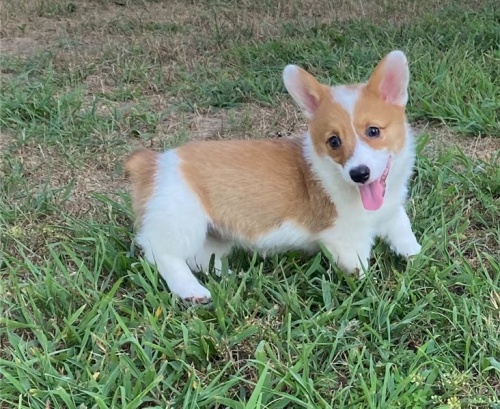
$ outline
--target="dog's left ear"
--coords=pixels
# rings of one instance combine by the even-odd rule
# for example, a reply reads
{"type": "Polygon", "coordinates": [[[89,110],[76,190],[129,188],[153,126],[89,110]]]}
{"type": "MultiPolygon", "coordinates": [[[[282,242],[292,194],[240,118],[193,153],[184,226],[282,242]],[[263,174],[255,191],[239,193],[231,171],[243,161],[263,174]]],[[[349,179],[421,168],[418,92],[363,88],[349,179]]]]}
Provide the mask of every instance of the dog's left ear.
{"type": "Polygon", "coordinates": [[[378,65],[369,80],[367,86],[368,89],[380,97],[389,104],[403,106],[405,106],[408,100],[408,94],[407,90],[409,81],[409,72],[407,59],[403,51],[395,50],[386,55],[378,65]]]}

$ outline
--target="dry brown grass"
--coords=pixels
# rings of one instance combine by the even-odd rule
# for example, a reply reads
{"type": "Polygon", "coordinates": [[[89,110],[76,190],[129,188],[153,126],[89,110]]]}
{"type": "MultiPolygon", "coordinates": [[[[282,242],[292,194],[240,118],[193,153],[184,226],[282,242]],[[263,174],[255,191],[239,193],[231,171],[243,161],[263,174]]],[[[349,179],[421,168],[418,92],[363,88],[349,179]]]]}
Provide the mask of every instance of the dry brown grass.
{"type": "MultiPolygon", "coordinates": [[[[107,46],[115,48],[140,43],[173,62],[189,65],[201,59],[209,65],[210,59],[206,52],[208,47],[213,51],[224,46],[210,41],[215,31],[230,33],[235,38],[251,38],[257,41],[275,37],[287,22],[295,26],[311,23],[317,24],[348,21],[354,19],[365,19],[377,22],[404,22],[424,14],[454,4],[451,0],[417,2],[401,1],[393,2],[345,0],[333,3],[327,0],[291,1],[277,4],[272,1],[258,3],[247,0],[238,2],[238,7],[223,3],[172,1],[167,2],[93,1],[72,2],[64,0],[0,0],[0,11],[2,26],[0,31],[2,53],[24,55],[43,50],[58,48],[62,57],[71,59],[71,54],[76,52],[82,58],[90,58],[107,46]],[[152,27],[153,22],[158,31],[152,27]]],[[[469,9],[481,7],[481,0],[469,1],[469,9]]]]}
{"type": "Polygon", "coordinates": [[[417,136],[421,134],[429,134],[429,144],[425,147],[424,152],[431,155],[442,153],[451,149],[457,148],[471,158],[481,160],[487,162],[493,160],[500,150],[500,139],[492,136],[474,137],[469,137],[457,136],[457,134],[444,125],[441,126],[433,124],[424,123],[418,123],[413,127],[417,136]]]}

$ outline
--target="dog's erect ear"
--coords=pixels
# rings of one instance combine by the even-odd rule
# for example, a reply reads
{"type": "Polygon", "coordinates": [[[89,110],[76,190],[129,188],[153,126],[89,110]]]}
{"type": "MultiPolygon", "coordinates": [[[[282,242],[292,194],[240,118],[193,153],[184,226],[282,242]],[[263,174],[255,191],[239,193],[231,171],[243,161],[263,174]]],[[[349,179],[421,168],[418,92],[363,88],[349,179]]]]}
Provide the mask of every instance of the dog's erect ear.
{"type": "Polygon", "coordinates": [[[307,118],[312,117],[319,106],[321,101],[322,89],[322,85],[310,74],[301,68],[295,65],[287,65],[283,72],[283,80],[286,88],[290,94],[303,111],[307,118]]]}
{"type": "Polygon", "coordinates": [[[405,106],[408,99],[408,95],[407,91],[409,79],[409,72],[407,59],[403,51],[395,50],[385,56],[378,65],[370,78],[368,82],[367,87],[370,91],[376,94],[389,104],[405,106]]]}

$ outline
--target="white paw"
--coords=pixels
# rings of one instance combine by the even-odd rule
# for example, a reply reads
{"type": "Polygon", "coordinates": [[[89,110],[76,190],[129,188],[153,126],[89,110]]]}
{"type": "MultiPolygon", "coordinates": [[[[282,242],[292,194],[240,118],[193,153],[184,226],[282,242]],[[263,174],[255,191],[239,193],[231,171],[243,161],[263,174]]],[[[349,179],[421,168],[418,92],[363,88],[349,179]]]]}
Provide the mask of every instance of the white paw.
{"type": "Polygon", "coordinates": [[[202,263],[196,262],[198,261],[194,258],[190,258],[186,260],[187,263],[192,272],[197,273],[206,273],[208,270],[208,266],[206,266],[202,263]]]}
{"type": "Polygon", "coordinates": [[[357,255],[355,257],[354,255],[349,257],[338,257],[337,263],[339,267],[347,273],[356,276],[360,279],[365,279],[365,271],[368,267],[368,260],[366,259],[361,260],[357,255]]]}
{"type": "Polygon", "coordinates": [[[394,245],[392,246],[395,252],[400,255],[407,259],[412,256],[418,254],[421,250],[421,246],[414,237],[406,240],[399,241],[394,245]]]}
{"type": "MultiPolygon", "coordinates": [[[[196,259],[194,258],[190,258],[188,259],[187,260],[188,266],[190,267],[191,271],[199,273],[207,273],[209,270],[209,265],[208,263],[202,264],[204,263],[198,263],[196,259]]],[[[219,277],[222,275],[222,263],[221,259],[215,259],[213,268],[216,276],[219,277]]],[[[233,274],[232,270],[228,268],[227,273],[228,275],[233,274]]]]}
{"type": "MultiPolygon", "coordinates": [[[[223,267],[219,268],[215,267],[214,270],[215,273],[217,277],[221,277],[223,273],[222,268],[223,267]]],[[[232,270],[228,268],[225,274],[230,275],[234,274],[232,270]]]]}
{"type": "Polygon", "coordinates": [[[172,292],[179,297],[187,301],[195,303],[206,303],[210,301],[211,297],[210,291],[196,281],[191,281],[193,282],[186,283],[175,288],[171,288],[172,292]]]}

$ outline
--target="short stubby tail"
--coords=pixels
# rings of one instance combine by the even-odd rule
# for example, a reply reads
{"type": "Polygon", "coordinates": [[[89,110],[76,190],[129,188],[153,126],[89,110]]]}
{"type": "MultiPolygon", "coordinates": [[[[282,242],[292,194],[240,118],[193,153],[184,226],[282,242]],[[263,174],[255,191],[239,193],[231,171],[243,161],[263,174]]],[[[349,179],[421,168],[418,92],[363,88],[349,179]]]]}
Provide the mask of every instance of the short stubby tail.
{"type": "Polygon", "coordinates": [[[154,192],[156,178],[158,166],[158,154],[150,150],[142,149],[134,152],[128,157],[125,163],[125,172],[127,177],[131,180],[132,188],[132,206],[138,223],[140,224],[145,212],[146,205],[154,192]]]}
{"type": "Polygon", "coordinates": [[[151,169],[151,165],[155,163],[157,159],[158,154],[156,152],[146,149],[138,149],[131,154],[125,161],[125,168],[126,176],[132,179],[133,182],[141,178],[144,173],[151,169]]]}

